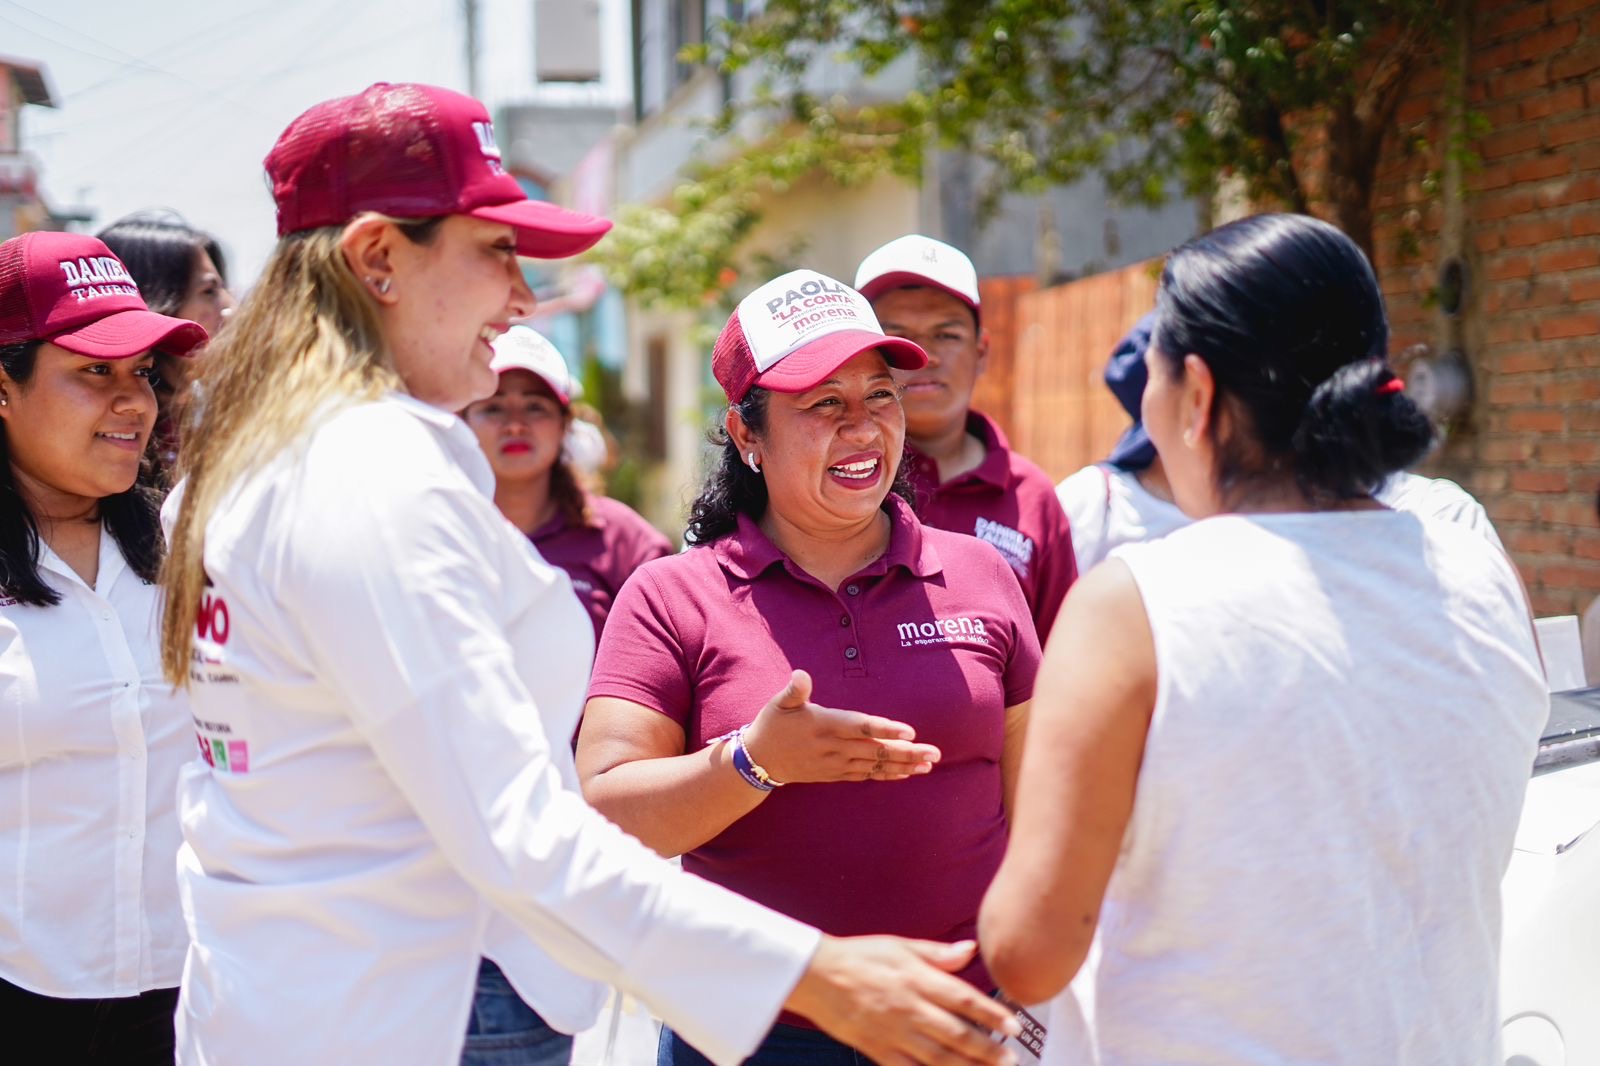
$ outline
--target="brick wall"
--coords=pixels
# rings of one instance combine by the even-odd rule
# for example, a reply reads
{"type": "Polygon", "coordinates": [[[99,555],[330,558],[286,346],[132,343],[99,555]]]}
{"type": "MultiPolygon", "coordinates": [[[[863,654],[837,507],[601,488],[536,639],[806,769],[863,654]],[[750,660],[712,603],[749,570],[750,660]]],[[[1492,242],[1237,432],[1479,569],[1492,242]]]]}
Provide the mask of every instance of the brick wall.
{"type": "Polygon", "coordinates": [[[1459,481],[1484,502],[1524,575],[1539,614],[1578,613],[1600,592],[1600,521],[1596,515],[1596,492],[1600,485],[1600,0],[1477,0],[1470,24],[1465,99],[1489,127],[1471,142],[1480,163],[1466,169],[1459,221],[1453,220],[1437,184],[1446,138],[1441,106],[1454,84],[1447,63],[1420,68],[1399,111],[1398,131],[1387,143],[1375,193],[1378,216],[1375,259],[1390,308],[1395,352],[1412,343],[1459,341],[1472,362],[1476,397],[1471,415],[1430,463],[1436,472],[1459,481]],[[1452,326],[1440,312],[1434,293],[1441,260],[1454,242],[1462,245],[1470,281],[1461,315],[1452,326]]]}

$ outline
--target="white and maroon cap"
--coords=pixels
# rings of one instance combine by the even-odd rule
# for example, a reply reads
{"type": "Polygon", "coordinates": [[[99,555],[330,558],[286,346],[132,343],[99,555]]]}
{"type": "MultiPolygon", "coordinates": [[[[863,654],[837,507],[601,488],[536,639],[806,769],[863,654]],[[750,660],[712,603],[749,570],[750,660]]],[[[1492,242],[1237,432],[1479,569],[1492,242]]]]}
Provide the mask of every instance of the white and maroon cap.
{"type": "Polygon", "coordinates": [[[855,287],[871,301],[890,289],[909,287],[932,287],[952,295],[971,308],[976,318],[979,314],[981,301],[976,270],[969,256],[949,244],[918,234],[910,234],[890,241],[869,254],[861,263],[855,279],[855,287]]]}
{"type": "Polygon", "coordinates": [[[581,395],[581,385],[570,372],[564,358],[551,342],[536,330],[525,325],[515,325],[495,339],[492,345],[494,353],[490,366],[499,374],[518,368],[533,373],[546,382],[564,407],[569,406],[573,397],[581,395]]]}
{"type": "Polygon", "coordinates": [[[154,349],[176,356],[187,355],[207,341],[207,333],[200,324],[151,312],[122,262],[99,239],[60,231],[27,233],[0,244],[0,346],[45,340],[76,354],[101,359],[123,359],[154,349]]]}
{"type": "Polygon", "coordinates": [[[908,370],[922,368],[928,361],[923,349],[911,341],[885,335],[867,299],[850,287],[815,271],[795,270],[764,284],[742,300],[719,335],[713,351],[712,371],[731,403],[739,403],[754,385],[777,392],[798,393],[814,387],[839,367],[864,350],[878,349],[892,367],[908,370]]]}

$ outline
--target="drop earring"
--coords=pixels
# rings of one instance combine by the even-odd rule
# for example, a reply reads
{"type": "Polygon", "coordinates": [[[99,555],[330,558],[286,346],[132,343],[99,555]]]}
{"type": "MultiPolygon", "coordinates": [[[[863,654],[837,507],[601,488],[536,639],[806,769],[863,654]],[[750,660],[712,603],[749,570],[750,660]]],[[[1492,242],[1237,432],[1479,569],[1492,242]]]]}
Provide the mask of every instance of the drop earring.
{"type": "Polygon", "coordinates": [[[365,280],[368,284],[373,286],[379,295],[387,295],[391,287],[392,279],[386,278],[380,281],[368,275],[365,280]]]}
{"type": "Polygon", "coordinates": [[[746,461],[751,470],[759,474],[761,473],[761,468],[757,460],[754,451],[747,452],[746,461]]]}

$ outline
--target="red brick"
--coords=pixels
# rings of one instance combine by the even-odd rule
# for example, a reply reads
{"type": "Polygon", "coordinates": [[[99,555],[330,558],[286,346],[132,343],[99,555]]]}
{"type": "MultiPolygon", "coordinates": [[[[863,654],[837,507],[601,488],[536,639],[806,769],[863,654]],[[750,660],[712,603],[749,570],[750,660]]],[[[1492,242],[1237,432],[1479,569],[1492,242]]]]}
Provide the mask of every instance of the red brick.
{"type": "Polygon", "coordinates": [[[1591,466],[1600,460],[1600,441],[1590,440],[1568,440],[1541,442],[1538,447],[1538,456],[1540,461],[1545,463],[1567,465],[1571,464],[1591,466]]]}
{"type": "Polygon", "coordinates": [[[1581,26],[1576,20],[1556,24],[1546,29],[1525,35],[1517,40],[1517,57],[1523,60],[1536,60],[1557,55],[1578,41],[1581,33],[1581,26]]]}
{"type": "Polygon", "coordinates": [[[1564,470],[1537,469],[1525,469],[1510,472],[1510,488],[1514,491],[1536,493],[1565,493],[1568,489],[1568,476],[1564,470]]]}
{"type": "Polygon", "coordinates": [[[1520,560],[1513,560],[1517,565],[1525,584],[1529,587],[1531,607],[1538,618],[1566,614],[1577,613],[1572,604],[1571,596],[1547,593],[1538,587],[1537,580],[1528,563],[1520,560]]]}
{"type": "MultiPolygon", "coordinates": [[[[1579,47],[1557,54],[1551,53],[1548,75],[1552,80],[1563,80],[1568,78],[1583,77],[1600,69],[1600,41],[1586,43],[1579,47]]],[[[1563,25],[1571,25],[1575,32],[1578,28],[1576,22],[1563,25]]]]}
{"type": "Polygon", "coordinates": [[[1544,403],[1555,406],[1576,403],[1593,403],[1600,400],[1600,379],[1593,376],[1587,376],[1583,378],[1555,381],[1542,383],[1538,390],[1544,403]]]}
{"type": "Polygon", "coordinates": [[[1600,335],[1600,314],[1584,313],[1546,316],[1537,323],[1538,339],[1547,340],[1574,337],[1600,335]]]}
{"type": "Polygon", "coordinates": [[[1570,545],[1573,538],[1571,532],[1543,529],[1519,529],[1509,532],[1504,538],[1505,545],[1513,552],[1525,555],[1570,555],[1570,545]]]}
{"type": "Polygon", "coordinates": [[[1531,258],[1525,255],[1501,255],[1495,257],[1486,264],[1485,276],[1492,281],[1529,277],[1533,269],[1531,258]]]}
{"type": "Polygon", "coordinates": [[[1501,316],[1488,324],[1487,335],[1488,342],[1496,345],[1529,341],[1535,339],[1530,316],[1501,316]]]}
{"type": "Polygon", "coordinates": [[[1524,462],[1534,454],[1534,447],[1529,441],[1519,438],[1502,438],[1483,442],[1479,450],[1480,458],[1486,462],[1524,462]]]}
{"type": "Polygon", "coordinates": [[[1520,160],[1510,166],[1510,179],[1516,182],[1539,181],[1562,176],[1571,172],[1574,168],[1573,160],[1564,154],[1545,154],[1536,157],[1520,160]]]}
{"type": "Polygon", "coordinates": [[[1500,248],[1502,243],[1498,230],[1479,230],[1474,235],[1474,245],[1480,253],[1492,252],[1500,248]]]}
{"type": "Polygon", "coordinates": [[[1580,143],[1575,148],[1574,153],[1577,169],[1583,170],[1592,169],[1600,169],[1600,142],[1593,143],[1580,143]]]}
{"type": "Polygon", "coordinates": [[[1558,363],[1555,354],[1542,346],[1502,354],[1493,367],[1496,373],[1503,375],[1527,374],[1548,372],[1557,368],[1558,363]]]}
{"type": "Polygon", "coordinates": [[[1568,298],[1573,303],[1579,303],[1600,300],[1600,277],[1588,277],[1569,281],[1568,298]]]}
{"type": "Polygon", "coordinates": [[[1538,399],[1538,388],[1534,382],[1520,379],[1493,381],[1488,390],[1488,403],[1497,406],[1532,404],[1538,399]]]}
{"type": "Polygon", "coordinates": [[[1518,105],[1518,112],[1523,119],[1533,120],[1570,111],[1578,110],[1584,107],[1586,95],[1582,86],[1570,85],[1542,94],[1526,98],[1518,105]]]}
{"type": "Polygon", "coordinates": [[[1510,166],[1500,165],[1482,168],[1468,175],[1466,184],[1469,191],[1480,192],[1503,188],[1513,183],[1510,166]]]}
{"type": "Polygon", "coordinates": [[[1539,3],[1521,7],[1511,7],[1488,21],[1486,37],[1490,39],[1511,36],[1533,28],[1545,25],[1551,20],[1545,4],[1539,3]]]}
{"type": "Polygon", "coordinates": [[[1573,15],[1594,7],[1594,0],[1552,0],[1549,9],[1551,21],[1558,22],[1573,15]]]}
{"type": "Polygon", "coordinates": [[[1504,227],[1504,241],[1507,247],[1524,247],[1549,243],[1563,238],[1566,234],[1566,227],[1561,220],[1542,217],[1512,221],[1504,227]]]}
{"type": "Polygon", "coordinates": [[[1573,203],[1583,203],[1600,199],[1600,174],[1550,183],[1539,190],[1537,197],[1538,204],[1543,207],[1562,206],[1573,203]]]}
{"type": "Polygon", "coordinates": [[[1571,552],[1575,557],[1594,560],[1600,558],[1600,532],[1585,530],[1579,530],[1574,533],[1571,552]]]}
{"type": "Polygon", "coordinates": [[[1545,127],[1546,144],[1553,147],[1589,140],[1600,136],[1600,113],[1569,121],[1549,124],[1545,127]]]}
{"type": "Polygon", "coordinates": [[[1568,410],[1568,425],[1570,430],[1574,432],[1600,432],[1600,409],[1579,407],[1568,410]]]}
{"type": "Polygon", "coordinates": [[[1541,273],[1550,273],[1581,269],[1600,265],[1600,247],[1594,242],[1576,242],[1568,245],[1539,252],[1536,258],[1536,270],[1541,273]]]}
{"type": "Polygon", "coordinates": [[[1534,190],[1524,187],[1514,186],[1505,190],[1481,195],[1474,203],[1474,213],[1480,220],[1496,220],[1515,215],[1522,215],[1532,210],[1534,205],[1534,190]]]}
{"type": "Polygon", "coordinates": [[[1564,499],[1547,499],[1538,501],[1536,505],[1540,518],[1549,522],[1554,522],[1583,527],[1592,527],[1596,520],[1593,498],[1581,502],[1570,498],[1564,499]]]}
{"type": "Polygon", "coordinates": [[[1565,287],[1559,280],[1548,280],[1522,286],[1517,285],[1509,286],[1510,292],[1505,293],[1503,305],[1506,310],[1522,310],[1535,308],[1559,306],[1567,302],[1565,287]]]}
{"type": "Polygon", "coordinates": [[[1563,589],[1589,591],[1600,590],[1600,565],[1584,565],[1575,563],[1542,566],[1539,570],[1541,583],[1548,589],[1552,587],[1563,589]]]}
{"type": "Polygon", "coordinates": [[[1533,124],[1526,124],[1506,129],[1502,129],[1486,137],[1481,141],[1480,153],[1485,159],[1494,160],[1536,149],[1541,145],[1540,128],[1533,124]]]}
{"type": "Polygon", "coordinates": [[[1491,97],[1498,99],[1504,99],[1517,97],[1548,84],[1550,74],[1548,64],[1542,60],[1531,65],[1512,70],[1493,79],[1491,83],[1491,97]]]}
{"type": "Polygon", "coordinates": [[[1563,412],[1559,410],[1535,409],[1522,409],[1509,412],[1507,416],[1507,428],[1513,432],[1562,432],[1565,427],[1563,412]]]}
{"type": "Polygon", "coordinates": [[[1530,522],[1537,519],[1536,508],[1531,500],[1502,498],[1485,501],[1485,506],[1495,524],[1500,525],[1516,522],[1530,522]]]}
{"type": "Polygon", "coordinates": [[[1491,47],[1474,50],[1470,64],[1471,83],[1474,90],[1481,93],[1485,89],[1484,78],[1487,74],[1513,65],[1516,61],[1516,53],[1515,44],[1511,42],[1502,42],[1491,47]]]}
{"type": "Polygon", "coordinates": [[[1600,235],[1600,212],[1583,212],[1574,216],[1571,221],[1571,232],[1574,237],[1600,235]]]}

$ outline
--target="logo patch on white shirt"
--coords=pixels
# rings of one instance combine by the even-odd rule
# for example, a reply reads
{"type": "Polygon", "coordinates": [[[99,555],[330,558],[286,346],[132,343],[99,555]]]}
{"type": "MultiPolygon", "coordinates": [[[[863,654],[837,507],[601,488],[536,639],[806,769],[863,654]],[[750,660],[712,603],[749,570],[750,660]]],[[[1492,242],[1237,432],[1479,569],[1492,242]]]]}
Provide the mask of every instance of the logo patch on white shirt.
{"type": "Polygon", "coordinates": [[[1012,568],[1020,577],[1027,578],[1035,545],[1032,539],[1018,531],[1001,523],[980,517],[976,519],[974,535],[979,539],[991,544],[998,549],[1012,568]]]}

